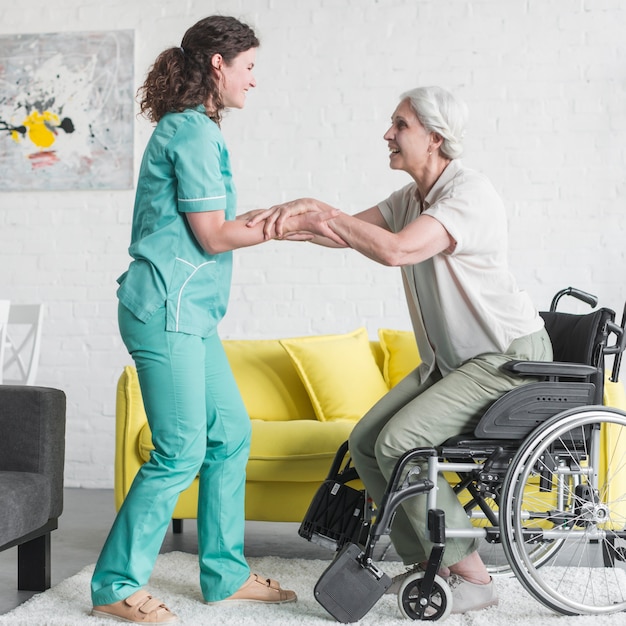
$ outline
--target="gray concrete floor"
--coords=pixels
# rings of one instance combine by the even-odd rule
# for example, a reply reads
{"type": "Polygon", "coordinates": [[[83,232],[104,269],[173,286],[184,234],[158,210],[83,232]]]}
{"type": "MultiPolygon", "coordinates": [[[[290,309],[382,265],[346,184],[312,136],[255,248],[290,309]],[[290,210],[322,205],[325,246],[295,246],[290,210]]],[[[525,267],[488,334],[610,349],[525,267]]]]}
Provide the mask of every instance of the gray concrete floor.
{"type": "MultiPolygon", "coordinates": [[[[115,516],[113,490],[65,489],[64,512],[59,520],[59,528],[52,533],[52,586],[78,572],[86,566],[95,562],[115,516]]],[[[272,556],[331,560],[335,553],[303,539],[297,533],[299,523],[246,522],[245,552],[248,557],[272,556]]],[[[33,592],[17,591],[17,547],[0,553],[0,615],[8,612],[31,597],[33,592]]],[[[170,528],[162,547],[162,552],[181,551],[197,553],[197,534],[195,520],[184,520],[183,533],[175,535],[170,528]]]]}

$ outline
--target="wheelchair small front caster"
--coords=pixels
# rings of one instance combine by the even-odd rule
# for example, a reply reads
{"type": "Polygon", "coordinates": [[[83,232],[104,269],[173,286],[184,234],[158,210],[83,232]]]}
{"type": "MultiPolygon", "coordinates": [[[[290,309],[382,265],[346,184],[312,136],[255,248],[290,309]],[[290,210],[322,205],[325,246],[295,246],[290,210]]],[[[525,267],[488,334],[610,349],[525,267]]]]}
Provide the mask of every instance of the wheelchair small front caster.
{"type": "Polygon", "coordinates": [[[398,605],[403,616],[413,620],[424,620],[433,621],[447,618],[450,614],[452,609],[452,594],[450,588],[444,579],[439,576],[435,576],[431,593],[429,598],[425,597],[420,599],[424,576],[424,572],[416,572],[405,579],[398,593],[398,605]]]}

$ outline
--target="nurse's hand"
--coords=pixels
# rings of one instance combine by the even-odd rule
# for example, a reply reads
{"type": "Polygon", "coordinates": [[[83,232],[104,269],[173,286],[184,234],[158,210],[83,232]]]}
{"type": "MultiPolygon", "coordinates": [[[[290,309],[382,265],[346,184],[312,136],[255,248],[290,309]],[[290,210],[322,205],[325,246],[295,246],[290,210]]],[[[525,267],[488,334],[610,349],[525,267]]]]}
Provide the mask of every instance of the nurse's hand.
{"type": "Polygon", "coordinates": [[[254,209],[238,215],[234,218],[237,220],[243,220],[249,222],[254,218],[264,213],[266,213],[266,209],[254,209]]]}
{"type": "Polygon", "coordinates": [[[321,213],[326,213],[326,219],[330,219],[339,214],[339,211],[312,198],[302,198],[275,205],[257,214],[247,222],[248,226],[252,227],[265,220],[264,228],[265,236],[268,237],[284,238],[288,233],[286,226],[286,221],[290,218],[310,212],[321,213]]]}
{"type": "Polygon", "coordinates": [[[331,227],[329,223],[341,213],[332,207],[327,210],[317,211],[311,211],[304,213],[297,214],[286,219],[283,228],[282,239],[295,240],[298,235],[302,233],[312,233],[314,243],[334,247],[346,247],[347,244],[331,227]]]}

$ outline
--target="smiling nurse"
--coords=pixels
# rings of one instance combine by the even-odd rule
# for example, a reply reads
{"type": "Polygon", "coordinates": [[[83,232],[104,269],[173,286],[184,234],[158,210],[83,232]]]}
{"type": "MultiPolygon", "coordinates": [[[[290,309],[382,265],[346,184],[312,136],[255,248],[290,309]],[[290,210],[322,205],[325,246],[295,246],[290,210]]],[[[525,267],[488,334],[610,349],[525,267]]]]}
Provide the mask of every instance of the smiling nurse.
{"type": "Polygon", "coordinates": [[[230,290],[233,250],[267,241],[262,222],[255,228],[245,227],[249,215],[236,217],[236,200],[228,152],[219,125],[224,107],[243,108],[248,90],[256,86],[253,71],[259,41],[250,27],[231,17],[213,16],[199,21],[185,33],[181,46],[168,49],[158,57],[139,92],[141,111],[156,126],[144,152],[137,187],[129,252],[133,261],[119,280],[119,325],[123,340],[135,362],[154,447],[149,461],[141,467],[117,516],[98,561],[92,579],[93,614],[131,623],[156,624],[174,622],[178,617],[145,590],[180,492],[199,475],[198,540],[201,592],[206,603],[242,601],[277,603],[296,601],[295,592],[281,589],[277,582],[251,573],[243,554],[245,470],[249,452],[250,422],[216,330],[226,310],[230,290]]]}

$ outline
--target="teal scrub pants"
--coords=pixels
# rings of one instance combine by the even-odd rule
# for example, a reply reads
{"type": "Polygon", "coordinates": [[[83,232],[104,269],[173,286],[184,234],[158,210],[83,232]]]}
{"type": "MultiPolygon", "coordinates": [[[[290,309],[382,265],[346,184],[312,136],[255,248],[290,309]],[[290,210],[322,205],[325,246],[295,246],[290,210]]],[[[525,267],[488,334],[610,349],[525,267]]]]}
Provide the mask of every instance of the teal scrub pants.
{"type": "MultiPolygon", "coordinates": [[[[436,447],[452,436],[473,431],[480,418],[490,404],[509,390],[535,380],[529,377],[510,376],[499,367],[506,362],[513,360],[552,360],[552,346],[547,332],[543,330],[513,341],[506,353],[480,355],[465,363],[444,378],[437,370],[422,380],[419,368],[407,376],[378,402],[355,426],[349,440],[350,454],[360,477],[374,501],[379,504],[397,461],[408,450],[419,447],[436,447]]],[[[427,561],[432,545],[426,534],[427,514],[426,495],[409,498],[397,509],[390,535],[393,545],[405,564],[410,565],[427,561]]],[[[444,510],[446,517],[446,526],[453,528],[471,528],[471,523],[456,495],[445,478],[440,475],[437,486],[437,508],[444,510]]],[[[450,566],[470,555],[477,547],[476,539],[449,538],[446,542],[443,565],[450,566]]]]}
{"type": "Polygon", "coordinates": [[[119,322],[122,338],[135,362],[154,447],[150,460],[141,467],[117,516],[96,565],[91,584],[93,606],[109,604],[124,599],[147,584],[179,495],[199,475],[199,494],[197,522],[201,590],[205,601],[217,601],[232,595],[249,577],[250,571],[243,552],[245,521],[244,505],[246,464],[248,460],[251,428],[250,421],[217,333],[205,338],[181,333],[165,332],[165,308],[158,310],[145,324],[123,306],[119,306],[119,322]]]}

